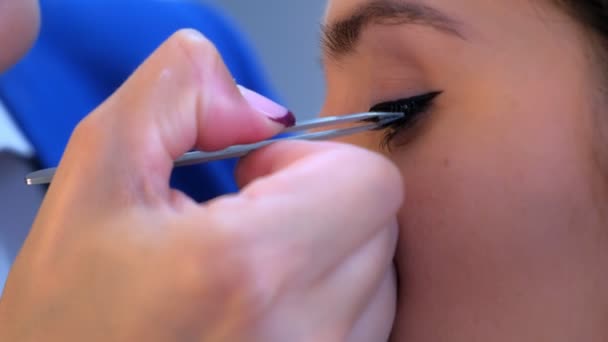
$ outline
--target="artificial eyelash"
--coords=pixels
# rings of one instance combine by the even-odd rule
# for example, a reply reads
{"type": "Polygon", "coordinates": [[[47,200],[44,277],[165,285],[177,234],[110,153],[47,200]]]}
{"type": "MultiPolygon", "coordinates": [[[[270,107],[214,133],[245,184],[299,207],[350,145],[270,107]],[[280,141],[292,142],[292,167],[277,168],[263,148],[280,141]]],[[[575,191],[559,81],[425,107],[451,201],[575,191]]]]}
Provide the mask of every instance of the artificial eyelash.
{"type": "Polygon", "coordinates": [[[420,115],[426,112],[432,104],[434,99],[443,92],[437,91],[421,95],[399,100],[386,102],[373,106],[370,110],[372,112],[402,112],[406,115],[401,119],[396,121],[386,128],[386,131],[383,139],[381,145],[384,148],[390,149],[391,142],[393,141],[398,134],[416,125],[420,118],[420,115]]]}

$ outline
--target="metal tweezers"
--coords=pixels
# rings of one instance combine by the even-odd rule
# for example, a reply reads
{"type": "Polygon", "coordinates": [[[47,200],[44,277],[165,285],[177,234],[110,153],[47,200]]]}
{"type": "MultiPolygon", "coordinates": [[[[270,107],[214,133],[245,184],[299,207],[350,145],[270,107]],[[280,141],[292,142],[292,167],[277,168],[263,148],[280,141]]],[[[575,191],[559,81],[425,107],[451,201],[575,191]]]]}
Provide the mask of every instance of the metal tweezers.
{"type": "MultiPolygon", "coordinates": [[[[328,117],[307,121],[290,128],[285,129],[282,134],[289,134],[285,136],[262,141],[254,144],[232,146],[226,149],[214,152],[203,152],[199,151],[191,152],[185,154],[174,162],[174,167],[179,167],[227,159],[243,157],[251,152],[279,141],[292,140],[307,140],[311,141],[331,139],[384,128],[395,122],[403,117],[404,113],[386,112],[367,112],[342,116],[328,117]],[[310,133],[304,132],[308,130],[355,123],[357,125],[350,127],[337,129],[331,129],[310,133]],[[303,132],[305,133],[289,135],[296,132],[303,132]]],[[[28,174],[25,180],[27,185],[35,185],[50,184],[57,168],[50,168],[41,170],[28,174]]]]}

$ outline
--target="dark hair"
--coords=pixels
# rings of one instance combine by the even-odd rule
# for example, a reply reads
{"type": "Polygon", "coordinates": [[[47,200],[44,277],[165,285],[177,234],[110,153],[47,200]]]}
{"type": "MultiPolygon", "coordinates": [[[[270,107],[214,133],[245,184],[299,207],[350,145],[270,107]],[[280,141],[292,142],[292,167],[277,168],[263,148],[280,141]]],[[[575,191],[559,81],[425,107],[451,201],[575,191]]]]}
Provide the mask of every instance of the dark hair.
{"type": "Polygon", "coordinates": [[[591,30],[597,34],[599,38],[603,40],[604,43],[608,42],[608,0],[555,0],[561,5],[581,23],[586,28],[591,30]]]}
{"type": "MultiPolygon", "coordinates": [[[[596,58],[599,57],[598,61],[599,66],[604,69],[603,80],[608,80],[608,0],[554,0],[563,8],[578,22],[582,25],[583,29],[590,33],[590,42],[596,58]]],[[[595,162],[604,176],[604,183],[601,187],[604,191],[595,194],[597,203],[602,203],[608,183],[605,182],[608,180],[608,149],[605,144],[608,140],[608,116],[600,109],[595,117],[598,121],[596,127],[598,128],[595,132],[597,142],[594,153],[595,162]]],[[[604,103],[598,108],[604,108],[606,99],[608,94],[608,82],[601,82],[600,103],[604,103]]],[[[603,221],[608,223],[608,215],[603,207],[599,208],[601,215],[603,221]]]]}
{"type": "MultiPolygon", "coordinates": [[[[563,9],[577,21],[586,32],[586,36],[590,42],[590,46],[597,64],[605,71],[600,73],[602,82],[600,86],[602,91],[601,99],[605,102],[608,97],[608,0],[553,0],[553,2],[563,9]]],[[[604,114],[604,118],[608,124],[608,119],[604,114]]],[[[605,133],[608,138],[608,131],[605,133]]]]}

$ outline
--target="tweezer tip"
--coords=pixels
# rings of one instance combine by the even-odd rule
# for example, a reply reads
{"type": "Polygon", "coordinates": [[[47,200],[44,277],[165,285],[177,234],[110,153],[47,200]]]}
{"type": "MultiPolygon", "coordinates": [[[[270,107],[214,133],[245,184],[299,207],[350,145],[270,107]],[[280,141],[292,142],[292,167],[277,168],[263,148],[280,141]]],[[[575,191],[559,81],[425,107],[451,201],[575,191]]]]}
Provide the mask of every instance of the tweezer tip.
{"type": "Polygon", "coordinates": [[[33,176],[31,175],[33,174],[30,174],[26,176],[24,180],[26,185],[29,186],[39,185],[42,184],[39,179],[33,176]]]}
{"type": "Polygon", "coordinates": [[[398,121],[404,118],[406,114],[405,112],[379,112],[377,117],[368,120],[368,121],[377,123],[379,125],[373,130],[381,130],[386,128],[398,121]]]}
{"type": "Polygon", "coordinates": [[[38,171],[32,172],[26,175],[25,179],[25,183],[29,186],[36,185],[41,185],[50,183],[51,179],[53,178],[54,172],[55,169],[44,169],[38,171]]]}

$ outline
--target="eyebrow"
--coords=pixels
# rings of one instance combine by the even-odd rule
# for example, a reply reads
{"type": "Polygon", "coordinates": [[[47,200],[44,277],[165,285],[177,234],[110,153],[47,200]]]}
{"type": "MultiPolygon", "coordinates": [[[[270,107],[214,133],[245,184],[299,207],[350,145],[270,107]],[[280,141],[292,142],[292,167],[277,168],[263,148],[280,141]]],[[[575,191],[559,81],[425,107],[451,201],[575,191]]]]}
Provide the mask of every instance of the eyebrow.
{"type": "Polygon", "coordinates": [[[460,29],[460,23],[436,9],[423,4],[413,2],[394,0],[373,0],[357,8],[351,15],[332,24],[322,26],[322,48],[325,54],[337,59],[353,52],[364,29],[372,25],[421,25],[428,26],[445,33],[465,39],[460,29]]]}

